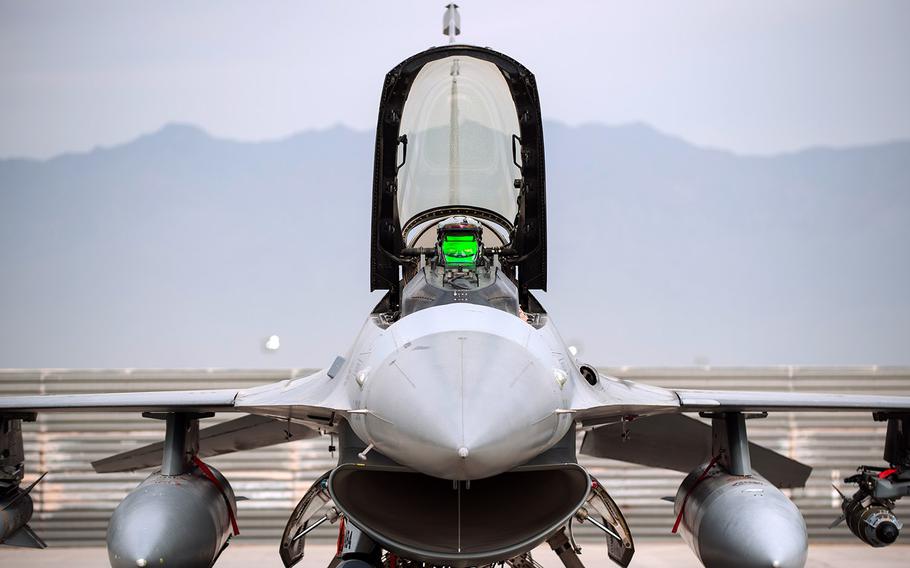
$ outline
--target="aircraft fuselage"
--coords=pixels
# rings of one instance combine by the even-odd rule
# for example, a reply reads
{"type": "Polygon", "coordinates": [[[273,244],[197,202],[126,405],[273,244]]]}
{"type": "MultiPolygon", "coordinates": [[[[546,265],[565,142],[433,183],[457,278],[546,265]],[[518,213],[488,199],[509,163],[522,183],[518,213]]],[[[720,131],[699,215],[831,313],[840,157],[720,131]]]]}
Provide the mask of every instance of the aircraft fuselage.
{"type": "Polygon", "coordinates": [[[464,303],[454,303],[421,310],[382,328],[376,316],[367,321],[351,353],[349,390],[351,402],[359,409],[351,413],[350,423],[357,436],[397,463],[435,477],[464,480],[486,478],[511,469],[546,451],[563,437],[574,424],[570,413],[559,411],[568,407],[574,382],[567,379],[579,371],[551,322],[543,315],[534,326],[515,315],[493,308],[464,303]]]}

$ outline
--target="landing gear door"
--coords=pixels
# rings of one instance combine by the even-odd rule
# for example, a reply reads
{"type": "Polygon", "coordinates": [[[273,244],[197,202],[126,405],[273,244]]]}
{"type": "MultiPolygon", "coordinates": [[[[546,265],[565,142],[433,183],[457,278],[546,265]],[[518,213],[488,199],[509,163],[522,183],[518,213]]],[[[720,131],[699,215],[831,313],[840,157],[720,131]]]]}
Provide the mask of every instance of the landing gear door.
{"type": "Polygon", "coordinates": [[[304,556],[305,537],[315,524],[324,522],[325,512],[331,508],[332,502],[327,489],[329,471],[314,482],[298,504],[289,519],[282,537],[280,547],[280,555],[285,567],[289,568],[299,562],[304,556]]]}
{"type": "Polygon", "coordinates": [[[594,480],[591,495],[588,501],[589,507],[601,517],[603,523],[615,534],[605,533],[609,558],[617,564],[625,568],[629,565],[634,554],[634,545],[630,531],[619,507],[598,481],[594,480]]]}

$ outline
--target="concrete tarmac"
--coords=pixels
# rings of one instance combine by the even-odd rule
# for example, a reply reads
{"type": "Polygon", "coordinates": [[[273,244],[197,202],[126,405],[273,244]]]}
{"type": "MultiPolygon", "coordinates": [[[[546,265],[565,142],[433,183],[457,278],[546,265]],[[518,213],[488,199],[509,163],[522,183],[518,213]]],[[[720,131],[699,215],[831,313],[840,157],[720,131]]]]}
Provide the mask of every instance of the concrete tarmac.
{"type": "MultiPolygon", "coordinates": [[[[874,549],[862,544],[818,544],[810,546],[808,568],[849,568],[865,566],[880,568],[910,567],[910,545],[896,545],[883,549],[874,549]]],[[[0,568],[105,568],[109,566],[106,548],[51,548],[44,550],[20,549],[4,547],[0,552],[0,568]]],[[[630,568],[701,568],[700,564],[683,542],[645,541],[638,546],[630,568]]],[[[228,547],[214,568],[283,568],[276,546],[238,544],[228,547]]],[[[316,544],[307,547],[307,555],[298,566],[302,568],[326,568],[335,551],[334,545],[316,544]]],[[[617,566],[608,560],[603,546],[588,545],[583,547],[581,558],[587,568],[611,568],[617,566]]],[[[545,568],[563,568],[556,555],[545,546],[534,551],[533,558],[545,568]]],[[[157,564],[149,563],[150,568],[157,564]]]]}

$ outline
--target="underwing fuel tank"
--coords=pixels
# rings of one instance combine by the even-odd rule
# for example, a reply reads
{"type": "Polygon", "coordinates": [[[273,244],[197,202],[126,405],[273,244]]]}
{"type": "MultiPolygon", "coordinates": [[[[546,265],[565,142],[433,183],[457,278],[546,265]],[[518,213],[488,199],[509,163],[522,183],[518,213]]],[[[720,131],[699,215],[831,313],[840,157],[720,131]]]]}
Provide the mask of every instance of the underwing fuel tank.
{"type": "Polygon", "coordinates": [[[677,492],[674,509],[678,516],[682,508],[680,529],[684,539],[706,568],[803,568],[807,558],[807,535],[805,523],[798,509],[782,492],[760,476],[732,476],[717,465],[706,472],[706,463],[688,475],[677,492]]]}
{"type": "Polygon", "coordinates": [[[210,568],[226,546],[232,530],[232,518],[236,511],[235,498],[229,483],[215,468],[207,466],[218,485],[196,467],[182,474],[170,476],[155,471],[120,503],[111,517],[107,538],[109,558],[112,568],[172,567],[177,568],[210,568]]]}

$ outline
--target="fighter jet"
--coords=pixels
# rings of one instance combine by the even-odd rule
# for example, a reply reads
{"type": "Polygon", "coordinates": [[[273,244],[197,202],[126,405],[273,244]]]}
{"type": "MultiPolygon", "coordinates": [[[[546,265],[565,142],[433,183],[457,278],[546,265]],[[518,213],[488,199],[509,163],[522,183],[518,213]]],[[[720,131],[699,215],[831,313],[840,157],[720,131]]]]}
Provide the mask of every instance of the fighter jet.
{"type": "Polygon", "coordinates": [[[236,500],[228,480],[204,461],[206,457],[323,435],[337,442],[338,464],[314,483],[290,517],[278,550],[286,567],[302,561],[307,534],[328,522],[339,526],[338,554],[332,564],[350,568],[535,566],[530,551],[546,541],[568,568],[582,567],[572,528],[585,522],[603,531],[608,557],[625,568],[634,555],[633,534],[608,490],[612,479],[596,479],[577,463],[577,453],[688,472],[674,499],[676,528],[705,566],[799,568],[807,561],[807,533],[801,514],[779,488],[803,486],[811,468],[748,441],[746,422],[775,412],[860,411],[888,424],[884,467],[862,466],[853,478],[857,494],[844,498],[843,519],[857,536],[874,547],[894,543],[902,526],[892,509],[896,500],[910,493],[910,397],[666,389],[606,376],[578,359],[557,331],[554,318],[533,294],[548,287],[544,139],[535,75],[517,61],[492,49],[453,44],[420,52],[395,66],[385,77],[378,114],[372,194],[370,289],[386,291],[347,352],[313,375],[249,389],[0,397],[0,543],[11,545],[43,546],[28,524],[33,503],[21,483],[25,466],[20,424],[43,412],[127,412],[167,421],[164,441],[93,463],[99,473],[156,468],[117,508],[110,521],[107,543],[112,568],[158,567],[200,568],[212,566],[238,529],[236,500]],[[201,430],[199,422],[218,413],[238,413],[239,417],[201,430]]]}

